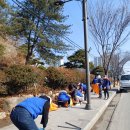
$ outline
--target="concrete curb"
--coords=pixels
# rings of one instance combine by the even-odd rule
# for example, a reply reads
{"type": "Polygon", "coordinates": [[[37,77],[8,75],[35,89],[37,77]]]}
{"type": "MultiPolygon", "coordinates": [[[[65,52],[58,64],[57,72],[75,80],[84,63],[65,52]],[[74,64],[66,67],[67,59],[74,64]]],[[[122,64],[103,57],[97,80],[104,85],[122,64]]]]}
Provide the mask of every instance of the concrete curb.
{"type": "Polygon", "coordinates": [[[83,130],[91,130],[91,129],[102,115],[112,100],[116,94],[116,92],[114,92],[112,96],[109,98],[105,104],[104,106],[103,104],[103,106],[93,118],[85,127],[86,128],[80,129],[83,130]]]}

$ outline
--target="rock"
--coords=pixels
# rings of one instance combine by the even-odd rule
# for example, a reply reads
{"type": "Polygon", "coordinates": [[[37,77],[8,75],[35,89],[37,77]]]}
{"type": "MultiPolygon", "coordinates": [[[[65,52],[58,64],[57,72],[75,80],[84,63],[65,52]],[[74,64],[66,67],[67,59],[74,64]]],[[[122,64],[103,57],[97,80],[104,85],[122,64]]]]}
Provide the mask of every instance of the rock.
{"type": "Polygon", "coordinates": [[[53,92],[51,91],[49,91],[48,95],[51,96],[53,95],[53,92]]]}
{"type": "Polygon", "coordinates": [[[2,119],[6,117],[6,113],[4,112],[0,112],[0,119],[2,119]]]}
{"type": "Polygon", "coordinates": [[[29,97],[32,97],[34,95],[22,95],[22,97],[16,97],[8,98],[4,99],[3,108],[6,112],[11,112],[12,108],[14,107],[19,103],[29,97]]]}

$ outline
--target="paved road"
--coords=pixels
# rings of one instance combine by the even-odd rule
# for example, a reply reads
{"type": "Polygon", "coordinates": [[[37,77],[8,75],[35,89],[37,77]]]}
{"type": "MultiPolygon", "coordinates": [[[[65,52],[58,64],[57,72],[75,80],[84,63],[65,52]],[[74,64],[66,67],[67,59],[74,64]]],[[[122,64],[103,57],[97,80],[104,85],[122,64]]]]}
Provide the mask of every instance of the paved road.
{"type": "Polygon", "coordinates": [[[128,93],[122,93],[117,95],[113,100],[104,114],[96,124],[92,130],[130,130],[130,92],[128,93]]]}
{"type": "Polygon", "coordinates": [[[113,117],[112,122],[110,125],[109,129],[107,130],[130,130],[130,93],[122,93],[121,96],[120,101],[116,110],[113,117]]]}

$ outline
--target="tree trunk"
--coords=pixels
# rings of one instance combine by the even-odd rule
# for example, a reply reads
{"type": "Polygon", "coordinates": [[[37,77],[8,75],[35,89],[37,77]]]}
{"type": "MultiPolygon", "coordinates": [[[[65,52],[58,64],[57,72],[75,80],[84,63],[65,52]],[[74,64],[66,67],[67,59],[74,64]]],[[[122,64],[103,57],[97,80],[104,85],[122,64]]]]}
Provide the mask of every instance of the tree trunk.
{"type": "Polygon", "coordinates": [[[106,69],[104,69],[104,74],[107,75],[108,75],[108,70],[106,69]]]}
{"type": "Polygon", "coordinates": [[[116,79],[114,75],[113,80],[114,78],[113,83],[113,87],[115,87],[115,80],[116,82],[115,78],[116,79]]]}
{"type": "Polygon", "coordinates": [[[26,57],[26,62],[25,63],[26,65],[30,63],[29,62],[31,58],[32,54],[30,53],[28,53],[26,57]]]}

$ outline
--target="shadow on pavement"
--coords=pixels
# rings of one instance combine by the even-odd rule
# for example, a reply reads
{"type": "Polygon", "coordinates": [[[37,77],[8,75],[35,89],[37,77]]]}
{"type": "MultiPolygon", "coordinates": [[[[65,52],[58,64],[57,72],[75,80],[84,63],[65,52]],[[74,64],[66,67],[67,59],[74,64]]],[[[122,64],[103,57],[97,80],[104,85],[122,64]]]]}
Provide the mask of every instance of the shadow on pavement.
{"type": "Polygon", "coordinates": [[[67,122],[65,122],[66,124],[71,126],[72,127],[67,126],[69,127],[65,126],[57,126],[59,127],[68,129],[69,128],[70,129],[81,130],[81,128],[77,126],[67,122]]]}

